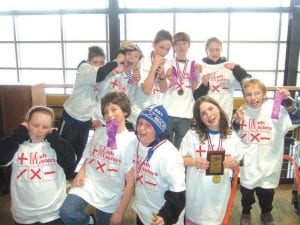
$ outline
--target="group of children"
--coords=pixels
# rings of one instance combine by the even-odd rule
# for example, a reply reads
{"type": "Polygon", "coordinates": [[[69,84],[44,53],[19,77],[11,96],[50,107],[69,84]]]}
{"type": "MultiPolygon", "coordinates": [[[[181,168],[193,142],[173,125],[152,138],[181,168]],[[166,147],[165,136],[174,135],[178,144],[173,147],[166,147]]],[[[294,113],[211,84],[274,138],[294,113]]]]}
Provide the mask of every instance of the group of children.
{"type": "Polygon", "coordinates": [[[53,111],[47,107],[39,106],[31,108],[25,121],[17,128],[12,136],[1,139],[0,146],[0,165],[13,165],[11,188],[13,218],[17,224],[59,224],[75,225],[99,224],[116,225],[121,224],[125,209],[134,195],[132,206],[137,216],[136,225],[184,224],[189,225],[218,225],[222,223],[230,193],[230,171],[240,165],[240,178],[242,198],[242,212],[240,224],[244,225],[251,224],[250,208],[255,201],[255,191],[261,208],[261,218],[264,224],[272,225],[276,224],[271,214],[274,190],[278,186],[283,154],[283,142],[285,133],[296,126],[300,117],[298,110],[290,99],[290,93],[283,88],[280,92],[283,101],[278,118],[271,117],[274,101],[266,98],[266,88],[263,83],[247,74],[239,65],[228,63],[221,56],[221,43],[215,38],[209,39],[206,46],[207,57],[202,65],[186,58],[191,41],[186,33],[180,32],[172,37],[169,32],[163,30],[158,32],[153,43],[153,51],[149,57],[143,57],[138,47],[130,42],[123,43],[117,59],[102,66],[99,62],[93,65],[90,58],[79,66],[73,93],[65,104],[59,132],[53,129],[53,111]],[[241,83],[245,104],[238,109],[230,122],[233,101],[232,87],[235,80],[241,83]],[[101,108],[101,125],[97,127],[91,140],[84,146],[86,132],[85,127],[90,127],[95,108],[101,108]],[[221,159],[217,173],[207,173],[216,162],[210,159],[215,152],[221,159]],[[130,118],[136,126],[135,132],[128,131],[124,122],[130,118]],[[85,161],[77,174],[73,172],[81,154],[85,161]],[[96,210],[96,218],[84,212],[87,205],[93,206],[96,210]],[[81,150],[75,150],[78,145],[68,137],[69,133],[77,133],[75,140],[81,142],[81,150]],[[66,195],[66,180],[69,176],[73,178],[73,186],[66,195]],[[173,45],[176,57],[172,60],[164,59],[173,45]],[[109,90],[118,86],[119,90],[109,90]]]}

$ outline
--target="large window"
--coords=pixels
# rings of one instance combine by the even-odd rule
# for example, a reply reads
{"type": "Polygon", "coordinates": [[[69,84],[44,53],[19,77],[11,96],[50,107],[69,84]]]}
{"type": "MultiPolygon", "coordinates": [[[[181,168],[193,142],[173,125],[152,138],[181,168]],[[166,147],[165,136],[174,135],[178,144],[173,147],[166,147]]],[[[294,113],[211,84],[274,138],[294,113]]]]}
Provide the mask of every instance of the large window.
{"type": "Polygon", "coordinates": [[[191,37],[192,42],[189,54],[193,58],[200,62],[205,55],[205,41],[209,38],[214,36],[219,38],[223,43],[223,54],[228,60],[239,64],[250,72],[253,76],[262,80],[269,86],[279,85],[283,85],[283,76],[285,61],[288,20],[288,13],[279,11],[277,12],[212,12],[210,13],[198,11],[200,12],[186,13],[129,13],[125,14],[121,24],[124,25],[122,39],[135,40],[142,48],[145,54],[149,54],[152,48],[151,43],[157,31],[161,29],[169,30],[172,33],[180,31],[187,32],[191,37]],[[145,27],[143,21],[149,21],[145,27]]]}
{"type": "MultiPolygon", "coordinates": [[[[95,45],[101,46],[108,53],[107,24],[106,15],[99,13],[95,14],[83,13],[85,14],[24,15],[0,16],[0,32],[4,34],[0,36],[0,83],[33,83],[60,84],[74,84],[76,68],[80,61],[87,58],[88,46],[95,45]]],[[[64,90],[60,88],[61,93],[64,90]]],[[[60,89],[55,89],[55,92],[60,89]]]]}
{"type": "MultiPolygon", "coordinates": [[[[208,0],[195,1],[191,0],[182,1],[176,0],[119,0],[119,9],[109,9],[109,1],[101,0],[76,0],[71,3],[67,0],[15,0],[10,3],[0,4],[0,83],[34,83],[41,82],[49,84],[73,84],[77,65],[82,60],[87,58],[88,47],[92,45],[100,45],[107,53],[109,58],[110,42],[108,25],[110,10],[118,13],[120,21],[120,40],[133,40],[139,45],[146,56],[152,49],[152,41],[157,31],[164,28],[173,34],[179,31],[186,31],[191,37],[192,43],[189,52],[189,56],[199,62],[205,55],[204,45],[207,38],[214,36],[218,37],[223,43],[223,54],[229,61],[237,63],[246,69],[254,76],[264,81],[268,86],[283,85],[286,53],[290,0],[248,0],[240,1],[218,0],[214,1],[208,0]]],[[[63,92],[63,89],[47,89],[48,92],[63,92]]],[[[172,57],[173,52],[171,50],[168,57],[172,57]]]]}

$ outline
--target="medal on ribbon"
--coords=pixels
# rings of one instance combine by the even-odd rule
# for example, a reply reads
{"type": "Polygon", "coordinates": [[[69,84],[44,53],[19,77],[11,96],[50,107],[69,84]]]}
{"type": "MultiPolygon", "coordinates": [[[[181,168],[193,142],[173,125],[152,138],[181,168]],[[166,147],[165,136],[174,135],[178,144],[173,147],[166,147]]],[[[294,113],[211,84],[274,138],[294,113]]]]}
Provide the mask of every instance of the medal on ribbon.
{"type": "Polygon", "coordinates": [[[184,90],[182,88],[178,90],[177,93],[179,95],[183,95],[184,94],[184,90]]]}
{"type": "Polygon", "coordinates": [[[177,94],[181,96],[182,95],[184,94],[184,87],[183,89],[184,81],[184,76],[186,72],[188,61],[189,60],[185,60],[185,64],[182,73],[180,73],[180,67],[178,62],[176,59],[176,69],[173,65],[172,68],[172,86],[174,86],[177,90],[177,94]]]}
{"type": "Polygon", "coordinates": [[[218,183],[222,182],[221,181],[221,176],[219,175],[213,175],[212,181],[217,184],[218,183]]]}

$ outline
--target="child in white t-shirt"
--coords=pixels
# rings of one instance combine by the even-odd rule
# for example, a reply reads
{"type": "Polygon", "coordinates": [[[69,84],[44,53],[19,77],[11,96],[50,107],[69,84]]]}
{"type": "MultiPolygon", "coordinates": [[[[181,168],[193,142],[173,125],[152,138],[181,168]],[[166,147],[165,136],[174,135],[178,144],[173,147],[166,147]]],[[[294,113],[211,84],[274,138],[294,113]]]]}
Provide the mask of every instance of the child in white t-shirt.
{"type": "MultiPolygon", "coordinates": [[[[229,120],[233,119],[232,118],[233,108],[233,93],[235,88],[240,88],[240,84],[245,78],[249,78],[252,76],[237,64],[228,62],[226,58],[221,56],[222,50],[222,43],[219,39],[215,37],[210,37],[206,42],[205,49],[207,57],[203,58],[202,69],[202,75],[207,77],[209,82],[209,88],[208,95],[215,99],[227,115],[229,120]]],[[[200,87],[195,90],[193,94],[195,99],[204,94],[200,87]]]]}
{"type": "Polygon", "coordinates": [[[11,210],[13,218],[17,225],[28,224],[64,225],[59,217],[59,209],[63,203],[66,195],[66,177],[65,172],[72,175],[75,165],[75,153],[71,145],[65,141],[59,138],[57,131],[52,129],[54,118],[54,114],[52,109],[44,106],[34,106],[29,110],[28,115],[24,122],[19,126],[11,136],[1,139],[0,144],[0,166],[12,165],[11,184],[11,210]]]}
{"type": "Polygon", "coordinates": [[[137,140],[135,134],[127,130],[125,126],[125,120],[130,114],[130,103],[128,98],[125,93],[110,92],[101,99],[101,109],[106,121],[106,126],[97,128],[90,142],[88,143],[83,155],[85,161],[73,182],[74,187],[70,191],[60,211],[61,217],[65,224],[70,225],[77,225],[96,224],[100,225],[121,224],[124,214],[125,209],[131,198],[134,188],[133,155],[137,145],[137,140]],[[84,209],[88,204],[96,208],[97,218],[96,222],[92,216],[86,214],[84,209]]]}
{"type": "Polygon", "coordinates": [[[161,104],[163,100],[169,84],[166,78],[166,72],[171,66],[170,61],[166,57],[172,47],[172,43],[173,41],[172,36],[169,31],[163,30],[157,31],[157,33],[153,41],[153,50],[150,55],[146,56],[142,58],[140,64],[140,68],[141,78],[139,82],[140,89],[139,90],[139,102],[141,109],[143,109],[152,104],[161,104]]]}
{"type": "Polygon", "coordinates": [[[238,136],[231,129],[225,113],[218,103],[211,97],[205,96],[196,100],[193,109],[193,116],[195,123],[193,128],[189,130],[183,139],[180,147],[180,151],[184,159],[184,163],[187,168],[186,175],[186,183],[187,187],[186,194],[186,205],[185,212],[187,225],[220,225],[223,221],[231,191],[230,170],[238,166],[238,162],[242,159],[242,152],[238,147],[241,142],[238,136]],[[212,174],[208,173],[211,162],[209,160],[210,154],[218,153],[220,158],[220,165],[216,164],[220,169],[217,174],[212,174]]]}
{"type": "Polygon", "coordinates": [[[195,60],[189,59],[187,55],[190,47],[190,38],[188,34],[184,32],[178,32],[173,37],[173,47],[175,54],[175,58],[171,60],[172,67],[167,70],[167,76],[170,84],[164,99],[164,106],[168,112],[169,117],[169,121],[167,125],[167,128],[169,136],[169,140],[179,149],[182,139],[188,130],[189,130],[192,118],[192,111],[194,103],[193,94],[193,90],[201,85],[201,89],[203,87],[204,95],[209,91],[208,82],[204,82],[200,80],[201,65],[195,63],[195,60]]]}
{"type": "Polygon", "coordinates": [[[135,177],[136,178],[135,199],[132,207],[137,214],[137,225],[144,225],[175,224],[185,204],[185,174],[183,160],[178,151],[172,143],[166,139],[166,128],[168,120],[168,115],[165,109],[162,105],[151,105],[143,110],[138,117],[136,131],[139,141],[134,159],[135,177]]]}
{"type": "Polygon", "coordinates": [[[272,118],[272,113],[274,102],[273,100],[265,100],[266,96],[266,87],[262,82],[256,79],[250,79],[243,82],[242,88],[245,104],[239,108],[234,116],[233,128],[237,130],[241,139],[244,144],[240,150],[244,152],[243,165],[240,171],[240,190],[242,194],[241,205],[242,203],[242,214],[240,224],[245,225],[251,224],[251,220],[250,213],[252,206],[255,202],[254,192],[256,192],[261,210],[261,218],[264,224],[272,225],[276,224],[271,213],[274,194],[274,189],[278,186],[280,177],[283,158],[284,142],[284,137],[287,132],[300,124],[300,119],[299,111],[292,103],[289,98],[290,94],[288,90],[282,89],[281,92],[286,109],[280,105],[278,118],[272,118]]]}
{"type": "MultiPolygon", "coordinates": [[[[100,91],[98,95],[100,98],[110,92],[116,91],[117,92],[124,92],[128,96],[131,103],[131,113],[127,120],[131,122],[135,126],[137,116],[141,111],[140,107],[137,102],[139,96],[138,96],[137,92],[140,88],[137,84],[140,79],[139,62],[143,55],[140,49],[137,45],[132,42],[128,41],[123,41],[120,46],[120,53],[124,55],[124,62],[115,70],[109,73],[106,77],[98,86],[100,91]]],[[[97,117],[102,117],[99,119],[103,121],[103,117],[99,111],[97,117]]],[[[100,103],[99,101],[98,109],[101,109],[100,103]]]]}

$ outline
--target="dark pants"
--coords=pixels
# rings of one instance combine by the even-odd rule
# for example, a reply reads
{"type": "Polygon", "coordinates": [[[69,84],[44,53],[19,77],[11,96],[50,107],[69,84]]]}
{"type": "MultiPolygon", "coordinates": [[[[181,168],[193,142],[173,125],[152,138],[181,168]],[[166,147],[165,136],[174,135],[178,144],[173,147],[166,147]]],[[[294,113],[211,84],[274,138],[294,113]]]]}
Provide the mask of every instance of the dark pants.
{"type": "Polygon", "coordinates": [[[169,116],[169,121],[167,125],[167,129],[169,136],[169,140],[174,144],[177,149],[179,149],[181,142],[186,133],[190,128],[191,121],[190,119],[174,117],[169,116]]]}
{"type": "Polygon", "coordinates": [[[243,208],[242,213],[245,214],[250,214],[250,212],[252,208],[252,204],[256,203],[255,202],[254,192],[256,192],[256,195],[259,201],[259,203],[261,210],[262,215],[271,211],[273,207],[272,204],[274,196],[274,189],[266,189],[258,187],[254,189],[248,189],[242,186],[240,186],[240,191],[242,195],[241,203],[243,208]]]}
{"type": "Polygon", "coordinates": [[[37,222],[36,223],[28,224],[15,223],[15,225],[66,225],[60,220],[62,219],[58,219],[50,222],[45,223],[41,223],[37,222]]]}
{"type": "Polygon", "coordinates": [[[63,120],[60,123],[59,127],[59,131],[60,137],[66,140],[71,144],[75,151],[77,159],[77,163],[79,162],[81,158],[87,142],[90,129],[90,126],[85,126],[75,125],[68,123],[63,120]]]}

